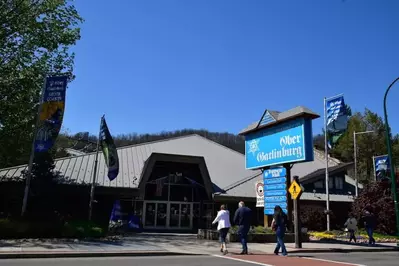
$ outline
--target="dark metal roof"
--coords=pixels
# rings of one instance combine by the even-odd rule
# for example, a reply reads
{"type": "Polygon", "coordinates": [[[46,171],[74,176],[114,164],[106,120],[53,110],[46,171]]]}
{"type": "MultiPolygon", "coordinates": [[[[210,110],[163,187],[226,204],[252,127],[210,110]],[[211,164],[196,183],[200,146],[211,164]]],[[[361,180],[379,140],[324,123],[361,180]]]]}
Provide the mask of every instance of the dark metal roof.
{"type": "Polygon", "coordinates": [[[282,112],[267,110],[266,109],[265,113],[268,112],[276,121],[269,123],[265,125],[260,125],[260,121],[252,123],[248,127],[244,129],[239,133],[240,135],[244,135],[262,128],[266,128],[276,124],[279,123],[293,119],[300,116],[307,117],[313,119],[318,118],[321,116],[316,113],[312,111],[308,108],[303,106],[298,106],[294,108],[283,112],[282,112]]]}
{"type": "MultiPolygon", "coordinates": [[[[342,163],[338,165],[334,166],[328,168],[329,175],[332,175],[340,172],[345,171],[349,168],[353,166],[355,164],[352,162],[348,163],[342,163]]],[[[325,168],[322,168],[310,173],[307,175],[300,178],[301,182],[307,182],[314,179],[320,178],[320,177],[325,175],[325,168]]]]}

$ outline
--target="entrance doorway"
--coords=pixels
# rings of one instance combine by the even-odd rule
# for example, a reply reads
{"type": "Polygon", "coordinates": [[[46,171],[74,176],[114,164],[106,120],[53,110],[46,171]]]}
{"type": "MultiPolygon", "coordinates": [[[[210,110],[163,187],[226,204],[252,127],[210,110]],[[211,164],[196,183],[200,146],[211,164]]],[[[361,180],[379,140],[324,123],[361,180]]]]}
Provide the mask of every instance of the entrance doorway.
{"type": "Polygon", "coordinates": [[[174,230],[172,229],[181,230],[191,230],[193,227],[193,206],[196,207],[200,204],[189,202],[180,202],[152,201],[144,201],[143,224],[144,229],[165,229],[174,230]]]}

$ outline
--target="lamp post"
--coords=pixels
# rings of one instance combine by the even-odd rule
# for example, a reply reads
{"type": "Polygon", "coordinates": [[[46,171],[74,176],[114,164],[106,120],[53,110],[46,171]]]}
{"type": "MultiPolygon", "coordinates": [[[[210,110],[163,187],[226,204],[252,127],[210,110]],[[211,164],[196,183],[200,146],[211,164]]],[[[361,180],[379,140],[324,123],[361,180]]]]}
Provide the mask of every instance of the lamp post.
{"type": "MultiPolygon", "coordinates": [[[[396,185],[396,180],[394,168],[394,162],[392,157],[391,140],[390,128],[389,126],[387,113],[386,104],[386,100],[388,93],[393,85],[398,81],[399,81],[399,77],[398,77],[390,84],[385,93],[384,97],[384,101],[383,105],[384,109],[385,127],[386,141],[387,143],[388,157],[390,168],[391,184],[391,188],[393,195],[395,212],[396,216],[396,232],[399,237],[399,208],[398,195],[396,185]]],[[[399,242],[397,245],[399,246],[399,242]]]]}
{"type": "Polygon", "coordinates": [[[374,131],[368,131],[358,132],[354,131],[353,133],[354,147],[354,162],[355,180],[355,195],[357,198],[358,194],[358,183],[357,166],[357,148],[356,139],[356,135],[366,134],[370,133],[374,133],[374,131]]]}

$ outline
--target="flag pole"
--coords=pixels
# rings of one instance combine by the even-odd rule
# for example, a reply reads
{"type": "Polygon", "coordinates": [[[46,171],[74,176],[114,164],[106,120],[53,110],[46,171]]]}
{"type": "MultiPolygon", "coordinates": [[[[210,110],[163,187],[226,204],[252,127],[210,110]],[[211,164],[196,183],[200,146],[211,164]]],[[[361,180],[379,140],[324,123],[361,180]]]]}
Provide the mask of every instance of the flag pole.
{"type": "Polygon", "coordinates": [[[329,170],[328,172],[329,166],[328,148],[327,123],[328,116],[327,111],[327,101],[344,95],[342,93],[329,98],[324,97],[324,124],[325,144],[325,175],[326,195],[326,209],[327,231],[330,231],[330,204],[329,185],[329,170]]]}
{"type": "Polygon", "coordinates": [[[96,149],[95,161],[94,165],[94,169],[91,187],[90,193],[89,210],[88,219],[90,222],[92,218],[93,206],[94,200],[95,186],[97,173],[98,161],[99,147],[101,135],[101,131],[102,119],[104,118],[104,114],[100,122],[100,129],[97,142],[96,149]]]}
{"type": "Polygon", "coordinates": [[[325,173],[326,193],[326,205],[327,231],[330,231],[330,218],[329,209],[330,211],[329,204],[329,174],[328,169],[329,165],[328,158],[328,146],[327,127],[327,108],[326,103],[327,99],[325,96],[324,101],[324,124],[325,144],[325,173]]]}
{"type": "Polygon", "coordinates": [[[37,135],[40,115],[42,111],[43,105],[44,93],[46,86],[46,77],[45,75],[41,95],[41,97],[36,118],[35,128],[34,128],[32,144],[31,148],[31,152],[28,164],[28,168],[27,170],[25,187],[24,191],[23,204],[22,202],[21,217],[23,217],[24,216],[27,208],[28,197],[30,188],[31,178],[32,171],[35,153],[35,143],[37,135]]]}

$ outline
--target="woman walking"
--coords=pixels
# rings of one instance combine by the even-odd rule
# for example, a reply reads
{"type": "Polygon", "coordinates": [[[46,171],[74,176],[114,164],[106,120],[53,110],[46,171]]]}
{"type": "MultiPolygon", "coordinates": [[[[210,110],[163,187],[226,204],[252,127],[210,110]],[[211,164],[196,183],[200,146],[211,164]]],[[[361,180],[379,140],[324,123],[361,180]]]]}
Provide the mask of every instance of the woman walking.
{"type": "Polygon", "coordinates": [[[348,219],[345,223],[344,225],[347,229],[349,234],[349,242],[353,241],[351,240],[353,239],[356,244],[356,241],[357,243],[355,234],[358,228],[357,227],[357,221],[352,214],[350,214],[348,219]]]}
{"type": "Polygon", "coordinates": [[[220,234],[221,250],[220,250],[225,256],[228,252],[226,244],[226,239],[229,229],[231,226],[230,219],[230,215],[229,211],[225,209],[225,205],[221,205],[220,210],[217,215],[212,224],[214,224],[218,223],[217,230],[218,230],[220,234]]]}
{"type": "Polygon", "coordinates": [[[274,215],[272,223],[272,229],[276,232],[277,242],[274,252],[277,256],[281,247],[282,251],[282,255],[285,256],[287,255],[287,251],[284,242],[285,230],[286,232],[287,217],[280,206],[276,205],[274,209],[274,215]]]}

